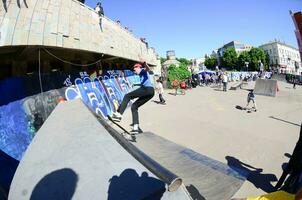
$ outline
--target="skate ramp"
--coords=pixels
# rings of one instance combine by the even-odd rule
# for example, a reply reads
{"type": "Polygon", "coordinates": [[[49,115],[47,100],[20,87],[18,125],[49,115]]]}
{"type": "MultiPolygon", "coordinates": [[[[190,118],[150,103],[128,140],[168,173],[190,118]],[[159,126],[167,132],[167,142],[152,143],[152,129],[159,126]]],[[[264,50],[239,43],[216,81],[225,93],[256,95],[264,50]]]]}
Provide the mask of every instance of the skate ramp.
{"type": "Polygon", "coordinates": [[[286,79],[286,75],[284,74],[275,74],[272,76],[272,80],[273,79],[278,81],[287,82],[286,79]]]}
{"type": "Polygon", "coordinates": [[[272,96],[274,97],[276,96],[277,88],[277,80],[269,79],[257,79],[256,82],[254,89],[254,93],[258,95],[272,96]]]}
{"type": "Polygon", "coordinates": [[[193,199],[220,200],[229,200],[239,189],[246,179],[247,175],[246,171],[235,170],[222,163],[200,154],[182,146],[165,139],[150,132],[146,132],[137,136],[137,141],[136,145],[143,151],[162,165],[182,177],[187,188],[193,199]]]}
{"type": "Polygon", "coordinates": [[[131,200],[134,199],[148,199],[187,200],[191,199],[183,185],[174,192],[168,192],[166,184],[160,180],[126,151],[108,132],[99,122],[97,119],[80,100],[76,100],[59,104],[52,113],[37,133],[27,150],[18,167],[12,182],[9,194],[9,200],[24,200],[22,199],[40,200],[57,199],[55,200],[80,199],[78,200],[87,199],[91,200],[98,199],[116,200],[121,199],[131,200]]]}

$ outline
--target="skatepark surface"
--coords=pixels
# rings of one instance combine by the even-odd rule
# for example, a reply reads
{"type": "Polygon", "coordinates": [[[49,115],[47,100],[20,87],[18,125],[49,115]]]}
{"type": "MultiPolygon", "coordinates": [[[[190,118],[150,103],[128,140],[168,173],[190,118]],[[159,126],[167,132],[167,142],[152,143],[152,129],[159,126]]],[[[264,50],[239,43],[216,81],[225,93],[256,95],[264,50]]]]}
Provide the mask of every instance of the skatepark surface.
{"type": "MultiPolygon", "coordinates": [[[[29,147],[17,170],[10,190],[9,199],[51,199],[55,194],[57,199],[119,199],[123,196],[127,199],[190,199],[187,192],[191,193],[193,199],[228,199],[232,196],[237,197],[255,196],[271,191],[282,171],[282,165],[287,162],[297,140],[300,127],[302,110],[302,88],[292,89],[292,85],[278,82],[280,90],[275,97],[256,95],[258,111],[250,113],[236,109],[236,106],[245,107],[248,90],[241,90],[222,92],[220,88],[212,87],[200,87],[187,91],[186,95],[171,95],[172,91],[166,91],[165,97],[168,105],[161,105],[150,101],[140,109],[140,126],[146,133],[137,136],[136,146],[162,165],[183,178],[186,188],[181,187],[175,192],[166,192],[166,185],[121,147],[83,104],[79,101],[66,102],[58,105],[51,115],[46,121],[29,147]],[[63,193],[59,191],[68,191],[63,193]]],[[[131,110],[127,109],[122,120],[121,125],[130,129],[131,117],[131,110]]],[[[153,100],[158,100],[156,95],[153,100]]]]}
{"type": "MultiPolygon", "coordinates": [[[[246,111],[236,109],[236,106],[246,107],[248,90],[229,90],[225,93],[219,88],[213,86],[207,87],[198,87],[187,91],[186,95],[173,95],[174,91],[170,90],[166,90],[164,96],[167,104],[163,105],[157,104],[151,101],[139,109],[140,119],[140,126],[146,132],[150,131],[163,138],[190,149],[202,155],[225,164],[239,171],[245,171],[247,174],[247,179],[239,190],[235,193],[233,197],[239,197],[256,196],[271,191],[282,172],[282,165],[289,160],[287,154],[291,154],[298,139],[301,121],[302,111],[302,87],[297,85],[297,89],[293,89],[291,84],[283,82],[278,82],[279,90],[275,97],[256,95],[257,108],[257,112],[247,113],[246,111]]],[[[127,109],[121,124],[130,129],[129,125],[132,121],[131,114],[131,110],[127,109]]],[[[253,87],[256,82],[251,82],[246,88],[253,87]]],[[[217,193],[224,191],[217,187],[217,193]]],[[[158,100],[158,95],[155,95],[153,100],[158,100]]],[[[201,174],[195,174],[197,178],[201,174]]]]}
{"type": "Polygon", "coordinates": [[[127,152],[108,132],[88,109],[80,100],[76,100],[59,104],[55,109],[39,131],[28,148],[18,167],[13,180],[9,194],[9,200],[20,200],[25,199],[38,200],[57,199],[55,200],[78,199],[102,199],[115,200],[124,199],[128,200],[137,199],[166,199],[187,200],[191,199],[188,194],[184,186],[179,187],[175,192],[168,192],[166,189],[167,185],[160,180],[127,152]]]}

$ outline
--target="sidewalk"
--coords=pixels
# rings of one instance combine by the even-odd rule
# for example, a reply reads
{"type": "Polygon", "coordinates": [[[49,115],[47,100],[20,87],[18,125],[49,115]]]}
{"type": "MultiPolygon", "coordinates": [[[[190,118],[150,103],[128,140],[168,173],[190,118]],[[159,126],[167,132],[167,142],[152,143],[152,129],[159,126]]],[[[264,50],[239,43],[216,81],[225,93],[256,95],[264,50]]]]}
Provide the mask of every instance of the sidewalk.
{"type": "MultiPolygon", "coordinates": [[[[276,97],[256,96],[258,111],[254,113],[249,113],[235,108],[235,105],[246,106],[247,90],[239,90],[223,92],[211,87],[198,87],[187,91],[186,95],[179,95],[175,96],[167,93],[174,91],[166,91],[164,98],[167,100],[167,105],[161,105],[150,101],[139,110],[141,127],[144,131],[151,131],[163,137],[223,163],[227,163],[226,156],[234,158],[253,167],[262,169],[262,171],[258,171],[248,168],[254,175],[251,180],[247,180],[235,195],[237,197],[253,196],[265,193],[266,190],[274,185],[282,172],[281,165],[289,160],[283,153],[292,153],[295,144],[298,138],[300,128],[302,111],[302,87],[298,85],[296,90],[292,89],[292,85],[286,83],[278,82],[280,90],[276,97]]],[[[127,108],[122,123],[127,128],[131,122],[131,110],[127,108]]],[[[158,100],[156,94],[153,100],[158,100]]]]}

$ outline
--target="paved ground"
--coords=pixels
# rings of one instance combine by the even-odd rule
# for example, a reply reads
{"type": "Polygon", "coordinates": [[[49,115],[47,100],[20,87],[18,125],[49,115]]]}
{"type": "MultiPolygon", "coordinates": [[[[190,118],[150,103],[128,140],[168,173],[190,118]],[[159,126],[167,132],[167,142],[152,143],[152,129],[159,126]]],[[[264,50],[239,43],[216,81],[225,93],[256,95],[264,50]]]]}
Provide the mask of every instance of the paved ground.
{"type": "MultiPolygon", "coordinates": [[[[287,153],[291,154],[298,137],[301,122],[302,108],[302,87],[298,86],[296,90],[292,89],[292,85],[287,84],[282,82],[278,82],[280,90],[276,97],[256,96],[258,107],[258,111],[254,113],[248,113],[244,111],[236,109],[236,105],[245,106],[246,102],[247,91],[241,90],[222,92],[216,88],[208,87],[200,87],[187,91],[187,95],[170,95],[168,90],[164,96],[167,101],[167,105],[161,105],[153,102],[149,102],[140,109],[140,113],[141,127],[146,131],[151,131],[167,139],[192,149],[197,152],[227,164],[231,164],[247,171],[252,175],[249,178],[234,196],[239,197],[252,196],[262,194],[269,190],[276,183],[276,179],[281,175],[283,163],[288,161],[288,157],[283,154],[287,153]]],[[[131,123],[131,110],[126,110],[122,124],[127,125],[131,123]]],[[[159,100],[156,95],[153,100],[159,100]]]]}

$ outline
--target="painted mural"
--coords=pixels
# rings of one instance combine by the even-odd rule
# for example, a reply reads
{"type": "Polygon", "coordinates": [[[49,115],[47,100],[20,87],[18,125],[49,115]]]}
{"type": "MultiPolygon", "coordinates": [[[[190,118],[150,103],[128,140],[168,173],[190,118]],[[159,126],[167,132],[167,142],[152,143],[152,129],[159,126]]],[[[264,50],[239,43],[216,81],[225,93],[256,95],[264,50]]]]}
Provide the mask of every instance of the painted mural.
{"type": "Polygon", "coordinates": [[[35,74],[30,76],[13,78],[0,81],[0,93],[1,91],[0,106],[0,169],[6,176],[0,174],[4,178],[0,179],[0,187],[5,189],[9,186],[17,166],[28,146],[37,132],[44,122],[54,109],[61,99],[72,100],[80,98],[88,107],[96,113],[105,118],[109,115],[116,111],[124,96],[132,89],[132,85],[139,83],[139,77],[135,75],[130,70],[120,71],[106,71],[100,76],[92,78],[85,72],[76,72],[67,74],[59,73],[55,73],[46,75],[42,75],[42,81],[40,85],[38,74],[35,74]]]}

